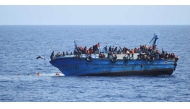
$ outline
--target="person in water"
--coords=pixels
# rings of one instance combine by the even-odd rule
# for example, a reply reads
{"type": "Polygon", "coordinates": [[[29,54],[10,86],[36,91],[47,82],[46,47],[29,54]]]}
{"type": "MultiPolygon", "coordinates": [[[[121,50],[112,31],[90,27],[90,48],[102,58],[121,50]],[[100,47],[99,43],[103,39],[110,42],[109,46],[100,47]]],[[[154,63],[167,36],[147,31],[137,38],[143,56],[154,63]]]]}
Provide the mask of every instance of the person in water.
{"type": "Polygon", "coordinates": [[[38,71],[37,76],[40,76],[40,73],[38,71]]]}
{"type": "Polygon", "coordinates": [[[40,58],[45,60],[45,58],[41,56],[39,56],[35,59],[39,59],[40,58]]]}
{"type": "Polygon", "coordinates": [[[55,76],[60,76],[59,73],[60,72],[56,72],[55,76]]]}

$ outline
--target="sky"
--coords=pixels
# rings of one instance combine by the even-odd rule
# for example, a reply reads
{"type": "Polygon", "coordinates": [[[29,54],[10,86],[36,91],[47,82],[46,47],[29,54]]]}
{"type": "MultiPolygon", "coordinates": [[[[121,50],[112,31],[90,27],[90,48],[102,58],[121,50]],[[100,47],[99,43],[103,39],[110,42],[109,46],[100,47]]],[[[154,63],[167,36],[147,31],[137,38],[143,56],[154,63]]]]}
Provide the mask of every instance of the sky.
{"type": "Polygon", "coordinates": [[[0,5],[0,25],[190,25],[190,5],[0,5]]]}

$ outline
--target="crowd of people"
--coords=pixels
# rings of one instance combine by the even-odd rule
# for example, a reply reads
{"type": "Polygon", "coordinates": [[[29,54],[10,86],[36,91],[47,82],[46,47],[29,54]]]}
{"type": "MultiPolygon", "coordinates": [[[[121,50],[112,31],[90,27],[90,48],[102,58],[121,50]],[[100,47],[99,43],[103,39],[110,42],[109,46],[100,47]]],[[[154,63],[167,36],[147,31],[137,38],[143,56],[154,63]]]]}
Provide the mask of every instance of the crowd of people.
{"type": "MultiPolygon", "coordinates": [[[[179,57],[174,54],[175,53],[170,53],[162,49],[161,53],[156,47],[156,45],[152,46],[142,45],[141,44],[139,48],[130,49],[125,47],[122,48],[120,47],[109,46],[109,48],[106,46],[104,47],[102,52],[100,52],[98,51],[100,47],[100,43],[98,43],[92,46],[93,47],[88,48],[85,46],[84,48],[81,46],[76,47],[73,53],[63,52],[64,53],[59,52],[55,55],[56,57],[68,55],[76,55],[85,54],[89,55],[91,54],[95,54],[99,53],[99,57],[101,58],[105,58],[104,52],[108,54],[108,58],[110,56],[112,56],[113,58],[114,54],[126,54],[126,57],[130,59],[134,57],[134,53],[139,53],[139,55],[137,55],[137,59],[176,59],[174,58],[179,57]]],[[[53,54],[52,54],[50,58],[52,59],[54,52],[52,52],[53,54]]]]}
{"type": "Polygon", "coordinates": [[[99,50],[100,44],[101,43],[98,43],[94,45],[88,49],[86,46],[84,48],[80,46],[77,47],[79,48],[74,50],[74,55],[75,55],[79,52],[81,52],[83,54],[93,54],[97,51],[99,50]]]}

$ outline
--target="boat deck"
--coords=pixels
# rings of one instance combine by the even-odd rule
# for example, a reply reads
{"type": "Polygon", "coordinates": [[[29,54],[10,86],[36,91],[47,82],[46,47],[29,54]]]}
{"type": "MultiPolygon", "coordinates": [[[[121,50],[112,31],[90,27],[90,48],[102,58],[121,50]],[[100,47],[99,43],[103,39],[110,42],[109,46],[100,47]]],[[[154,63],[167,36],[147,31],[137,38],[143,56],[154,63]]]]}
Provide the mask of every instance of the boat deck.
{"type": "MultiPolygon", "coordinates": [[[[67,55],[63,56],[58,56],[57,58],[55,55],[53,59],[64,58],[70,58],[68,57],[72,58],[70,57],[76,57],[76,55],[67,55]]],[[[123,59],[124,56],[128,57],[127,56],[126,54],[115,54],[117,55],[117,59],[123,59]]],[[[91,57],[94,59],[98,59],[99,58],[99,54],[91,54],[91,57]]],[[[132,59],[137,59],[137,56],[140,54],[138,53],[134,53],[133,58],[132,57],[131,53],[130,56],[132,59]]],[[[80,58],[81,57],[82,58],[86,58],[87,56],[87,54],[81,54],[80,58]]],[[[106,59],[108,56],[108,54],[106,53],[104,53],[106,59]]]]}

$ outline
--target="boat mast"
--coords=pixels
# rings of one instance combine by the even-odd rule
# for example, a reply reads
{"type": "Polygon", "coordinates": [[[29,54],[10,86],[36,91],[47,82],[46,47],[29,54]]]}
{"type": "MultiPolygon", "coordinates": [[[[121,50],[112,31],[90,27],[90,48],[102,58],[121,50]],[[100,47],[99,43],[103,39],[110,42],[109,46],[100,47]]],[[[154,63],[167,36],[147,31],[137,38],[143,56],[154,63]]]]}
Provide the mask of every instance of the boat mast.
{"type": "Polygon", "coordinates": [[[158,36],[154,33],[154,36],[148,44],[149,45],[153,41],[152,47],[154,47],[156,44],[157,43],[158,36]],[[153,40],[154,40],[154,41],[153,40]]]}

